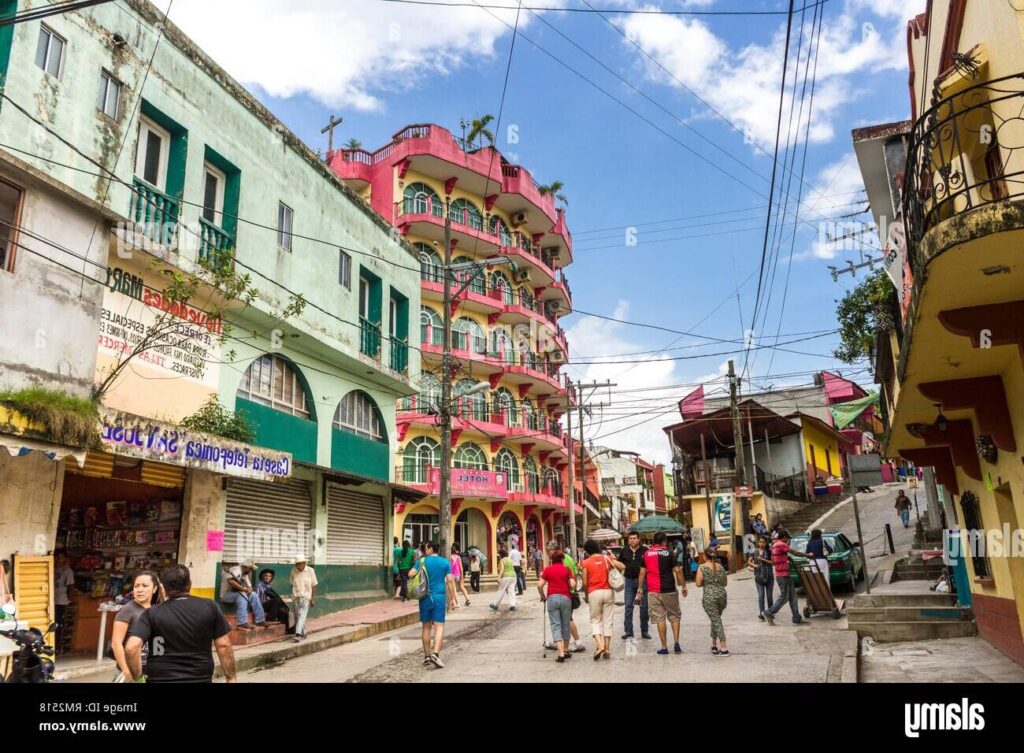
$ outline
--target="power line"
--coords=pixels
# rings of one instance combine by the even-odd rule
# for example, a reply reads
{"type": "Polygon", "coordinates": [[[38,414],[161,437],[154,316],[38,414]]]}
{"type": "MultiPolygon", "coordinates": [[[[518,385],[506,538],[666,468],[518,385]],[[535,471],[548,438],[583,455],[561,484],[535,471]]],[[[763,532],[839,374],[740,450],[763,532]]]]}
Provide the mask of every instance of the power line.
{"type": "Polygon", "coordinates": [[[5,17],[0,18],[0,28],[42,19],[52,16],[64,14],[111,2],[113,0],[80,0],[79,2],[55,3],[40,8],[24,10],[5,17]]]}
{"type": "MultiPolygon", "coordinates": [[[[726,11],[645,9],[641,8],[601,9],[570,7],[524,6],[520,9],[531,11],[585,14],[598,13],[642,15],[677,16],[778,16],[785,15],[785,11],[726,11]]],[[[502,4],[483,4],[458,1],[446,2],[439,0],[377,0],[387,3],[436,7],[463,8],[479,7],[484,9],[505,10],[511,11],[517,10],[517,6],[502,4]]],[[[829,0],[818,0],[825,3],[829,0]]]]}
{"type": "MultiPolygon", "coordinates": [[[[794,0],[789,0],[789,12],[783,60],[783,66],[780,89],[777,124],[770,189],[768,199],[768,207],[760,265],[757,290],[751,323],[751,330],[753,330],[757,319],[757,313],[760,300],[763,282],[766,257],[768,249],[768,237],[771,221],[772,206],[778,161],[778,154],[781,126],[781,121],[786,85],[789,51],[792,27],[794,0]]],[[[745,356],[744,371],[749,357],[745,356]]]]}

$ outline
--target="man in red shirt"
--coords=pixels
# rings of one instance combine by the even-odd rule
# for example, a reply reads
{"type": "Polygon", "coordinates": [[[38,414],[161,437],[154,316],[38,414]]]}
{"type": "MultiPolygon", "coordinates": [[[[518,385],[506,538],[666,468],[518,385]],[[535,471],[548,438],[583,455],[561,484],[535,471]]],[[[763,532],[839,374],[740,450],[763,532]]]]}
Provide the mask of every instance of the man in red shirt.
{"type": "Polygon", "coordinates": [[[775,625],[774,617],[788,601],[794,624],[800,624],[802,619],[799,613],[799,604],[794,585],[791,578],[789,556],[791,554],[809,559],[813,556],[805,552],[793,549],[788,545],[791,537],[788,531],[783,530],[772,544],[772,562],[778,586],[780,590],[779,595],[774,604],[765,611],[765,620],[770,625],[775,625]]]}
{"type": "Polygon", "coordinates": [[[681,611],[677,584],[682,584],[682,596],[686,597],[688,592],[680,565],[666,547],[666,533],[657,531],[654,536],[654,544],[644,554],[638,582],[647,584],[650,620],[656,623],[662,647],[657,653],[661,655],[668,655],[666,619],[671,622],[674,638],[674,653],[681,654],[682,650],[679,642],[681,611]]]}

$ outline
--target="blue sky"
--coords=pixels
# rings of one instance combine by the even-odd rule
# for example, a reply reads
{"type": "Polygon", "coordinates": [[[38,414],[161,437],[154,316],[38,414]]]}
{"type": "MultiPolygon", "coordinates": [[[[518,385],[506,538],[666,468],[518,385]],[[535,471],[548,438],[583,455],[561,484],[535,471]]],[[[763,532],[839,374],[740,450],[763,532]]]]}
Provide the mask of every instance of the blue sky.
{"type": "MultiPolygon", "coordinates": [[[[593,13],[522,12],[496,145],[511,159],[529,168],[540,182],[562,180],[577,251],[568,273],[577,309],[680,331],[692,328],[709,338],[742,339],[750,326],[762,246],[773,151],[786,23],[782,16],[671,16],[633,13],[609,15],[614,28],[593,13]],[[568,64],[569,70],[538,49],[527,38],[568,64]],[[518,143],[508,143],[509,125],[518,131],[518,143]],[[571,71],[592,80],[606,95],[571,71]]],[[[405,124],[434,121],[458,133],[458,119],[498,113],[516,13],[475,7],[443,8],[369,0],[270,2],[266,0],[175,0],[169,16],[309,144],[327,149],[320,131],[331,113],[345,117],[336,139],[356,138],[373,150],[405,124]]],[[[788,263],[799,179],[779,170],[776,197],[792,192],[775,274],[765,319],[755,327],[756,342],[790,341],[835,328],[835,302],[855,281],[847,274],[834,283],[826,267],[861,258],[855,247],[844,249],[819,242],[819,222],[865,206],[849,132],[854,127],[908,118],[905,22],[923,9],[924,0],[829,0],[825,4],[801,207],[802,223],[788,263]],[[784,312],[780,311],[788,266],[790,274],[784,312]]],[[[616,381],[620,386],[595,398],[612,404],[596,414],[587,433],[599,443],[638,450],[657,460],[669,460],[662,427],[678,419],[671,405],[693,387],[635,390],[701,382],[720,376],[730,355],[712,355],[742,347],[574,315],[566,321],[572,359],[597,362],[571,368],[573,378],[616,381]]],[[[870,375],[826,358],[837,341],[831,335],[786,346],[811,355],[763,350],[750,357],[753,385],[807,382],[798,372],[837,367],[870,387],[870,375]]],[[[594,7],[639,10],[787,10],[785,0],[588,0],[594,7]]],[[[798,177],[804,149],[804,122],[789,118],[793,79],[791,58],[782,142],[792,121],[798,177]]],[[[795,105],[799,111],[813,9],[806,9],[795,105]]],[[[584,0],[530,0],[530,7],[586,7],[584,0]]],[[[795,14],[791,50],[800,38],[800,13],[795,14]]],[[[516,0],[479,0],[480,4],[516,4],[516,0]]]]}

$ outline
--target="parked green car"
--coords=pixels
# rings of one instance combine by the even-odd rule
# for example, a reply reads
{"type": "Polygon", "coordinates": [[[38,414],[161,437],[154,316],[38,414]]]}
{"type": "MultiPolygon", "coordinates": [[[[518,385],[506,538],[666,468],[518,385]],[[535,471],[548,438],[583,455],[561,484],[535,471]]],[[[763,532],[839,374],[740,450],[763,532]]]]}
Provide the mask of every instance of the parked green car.
{"type": "MultiPolygon", "coordinates": [[[[864,579],[864,564],[860,548],[855,542],[851,542],[843,533],[824,531],[821,536],[832,550],[832,554],[828,555],[830,582],[832,586],[845,585],[853,592],[856,587],[856,582],[864,579]]],[[[810,538],[809,533],[803,533],[793,537],[790,543],[791,548],[805,552],[810,538]]],[[[791,567],[791,577],[795,585],[799,586],[799,576],[796,567],[791,567]]],[[[807,558],[792,556],[791,561],[796,564],[806,564],[807,558]]]]}

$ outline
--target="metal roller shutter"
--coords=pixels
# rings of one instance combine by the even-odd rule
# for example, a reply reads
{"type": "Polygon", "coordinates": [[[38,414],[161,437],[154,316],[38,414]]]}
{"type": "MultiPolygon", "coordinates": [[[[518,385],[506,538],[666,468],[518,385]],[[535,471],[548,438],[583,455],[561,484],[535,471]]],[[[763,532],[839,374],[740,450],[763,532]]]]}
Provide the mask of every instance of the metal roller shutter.
{"type": "Polygon", "coordinates": [[[226,508],[224,561],[236,562],[253,555],[261,563],[278,562],[283,563],[290,562],[299,552],[285,550],[296,548],[292,545],[282,547],[281,542],[295,542],[301,524],[303,555],[311,556],[309,549],[313,506],[309,482],[297,479],[271,483],[233,478],[228,481],[226,508]],[[251,549],[254,541],[259,551],[239,552],[239,543],[245,549],[251,549]]]}
{"type": "Polygon", "coordinates": [[[328,510],[326,551],[328,564],[384,566],[384,502],[382,497],[353,491],[345,487],[329,483],[327,488],[328,510]]]}

